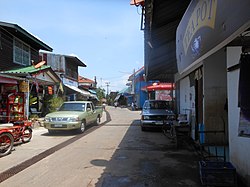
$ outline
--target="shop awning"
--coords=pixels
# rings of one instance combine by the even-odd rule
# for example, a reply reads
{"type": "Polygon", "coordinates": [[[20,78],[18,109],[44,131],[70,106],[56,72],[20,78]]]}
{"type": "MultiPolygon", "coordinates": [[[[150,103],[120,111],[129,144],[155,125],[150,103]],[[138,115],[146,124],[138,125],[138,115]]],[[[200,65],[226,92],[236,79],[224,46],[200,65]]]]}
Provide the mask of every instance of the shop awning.
{"type": "Polygon", "coordinates": [[[174,84],[170,83],[158,83],[160,84],[152,85],[146,87],[147,91],[163,90],[173,90],[174,88],[174,84]]]}
{"type": "Polygon", "coordinates": [[[1,76],[0,77],[0,83],[11,84],[17,84],[17,80],[11,79],[12,78],[8,78],[1,76]]]}
{"type": "Polygon", "coordinates": [[[88,96],[89,98],[90,94],[90,93],[86,91],[82,90],[77,87],[71,85],[65,84],[64,85],[70,89],[80,93],[81,94],[85,96],[88,96]]]}
{"type": "Polygon", "coordinates": [[[97,95],[94,94],[90,94],[90,97],[97,100],[98,102],[99,100],[98,98],[97,95]]]}
{"type": "Polygon", "coordinates": [[[136,6],[140,5],[144,5],[145,0],[131,0],[130,3],[130,5],[136,5],[136,6]]]}
{"type": "Polygon", "coordinates": [[[94,90],[89,89],[89,92],[96,95],[96,91],[94,90]]]}
{"type": "Polygon", "coordinates": [[[178,72],[176,60],[177,56],[176,55],[176,30],[179,23],[190,2],[191,1],[183,1],[169,0],[165,1],[161,0],[146,0],[145,3],[145,16],[144,20],[145,24],[144,32],[145,36],[144,44],[145,56],[145,77],[147,81],[153,80],[157,80],[163,82],[174,82],[174,75],[178,72]]]}
{"type": "Polygon", "coordinates": [[[27,79],[23,78],[9,75],[8,74],[0,73],[0,83],[14,84],[18,84],[17,80],[18,81],[24,81],[27,79]]]}
{"type": "Polygon", "coordinates": [[[40,66],[36,68],[35,66],[31,65],[32,66],[23,67],[6,71],[4,71],[0,72],[0,73],[12,76],[21,77],[26,77],[35,82],[39,84],[41,83],[44,85],[52,85],[55,83],[59,83],[61,80],[58,76],[52,69],[50,66],[44,65],[40,66]]]}
{"type": "Polygon", "coordinates": [[[118,101],[121,96],[120,94],[118,95],[117,95],[115,99],[114,100],[114,101],[118,101]]]}

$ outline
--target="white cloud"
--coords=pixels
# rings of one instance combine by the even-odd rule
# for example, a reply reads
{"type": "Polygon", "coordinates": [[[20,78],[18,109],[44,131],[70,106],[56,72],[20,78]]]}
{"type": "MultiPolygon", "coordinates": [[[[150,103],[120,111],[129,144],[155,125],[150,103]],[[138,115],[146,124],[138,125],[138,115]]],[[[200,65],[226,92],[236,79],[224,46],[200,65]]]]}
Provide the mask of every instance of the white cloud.
{"type": "Polygon", "coordinates": [[[125,88],[128,81],[128,77],[131,75],[124,75],[118,80],[112,81],[110,84],[110,90],[113,91],[119,91],[125,88]]]}

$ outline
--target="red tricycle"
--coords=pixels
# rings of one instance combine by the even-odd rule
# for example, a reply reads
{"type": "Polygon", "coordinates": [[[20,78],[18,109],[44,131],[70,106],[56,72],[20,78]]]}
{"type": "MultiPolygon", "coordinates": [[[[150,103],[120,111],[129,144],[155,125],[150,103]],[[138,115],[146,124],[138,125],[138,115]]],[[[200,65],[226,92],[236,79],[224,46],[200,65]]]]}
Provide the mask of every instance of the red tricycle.
{"type": "Polygon", "coordinates": [[[6,156],[8,154],[12,151],[15,141],[16,142],[22,141],[20,142],[25,143],[29,142],[32,137],[32,130],[31,125],[32,127],[32,122],[26,120],[22,120],[20,121],[16,121],[12,123],[0,124],[0,157],[6,156]]]}

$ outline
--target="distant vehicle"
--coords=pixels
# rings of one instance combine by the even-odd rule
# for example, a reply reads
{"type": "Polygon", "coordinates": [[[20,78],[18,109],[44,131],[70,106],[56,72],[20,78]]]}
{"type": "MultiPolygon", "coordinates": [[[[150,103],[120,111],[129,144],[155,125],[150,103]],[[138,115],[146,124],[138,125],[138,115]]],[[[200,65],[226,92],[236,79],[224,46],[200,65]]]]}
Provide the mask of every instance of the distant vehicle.
{"type": "Polygon", "coordinates": [[[161,100],[146,100],[143,106],[143,108],[141,114],[141,130],[144,131],[148,128],[162,128],[163,124],[171,122],[174,120],[175,120],[175,115],[171,108],[169,101],[161,100]]]}
{"type": "Polygon", "coordinates": [[[52,132],[60,130],[64,131],[71,130],[76,130],[80,133],[84,132],[87,125],[94,123],[99,124],[102,116],[103,110],[103,108],[101,107],[96,108],[91,101],[70,101],[68,102],[64,102],[58,111],[50,113],[45,116],[44,127],[49,130],[47,131],[50,133],[54,133],[52,132]]]}

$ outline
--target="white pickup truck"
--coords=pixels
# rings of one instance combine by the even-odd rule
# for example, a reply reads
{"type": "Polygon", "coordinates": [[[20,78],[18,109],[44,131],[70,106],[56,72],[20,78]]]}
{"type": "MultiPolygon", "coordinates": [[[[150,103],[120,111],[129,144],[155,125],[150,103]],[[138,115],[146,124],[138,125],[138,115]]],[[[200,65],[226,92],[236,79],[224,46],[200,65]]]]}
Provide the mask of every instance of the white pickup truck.
{"type": "Polygon", "coordinates": [[[172,121],[175,120],[175,115],[171,109],[170,103],[169,101],[159,100],[146,100],[143,106],[143,108],[141,114],[141,130],[144,131],[149,128],[162,128],[163,125],[172,121]]]}
{"type": "Polygon", "coordinates": [[[100,120],[102,116],[103,111],[103,107],[96,108],[91,101],[70,101],[68,102],[64,102],[58,110],[58,111],[50,113],[45,116],[44,127],[49,130],[48,131],[49,133],[53,133],[54,131],[63,130],[61,131],[70,130],[76,130],[80,133],[84,133],[86,126],[93,123],[100,124],[100,120]]]}

